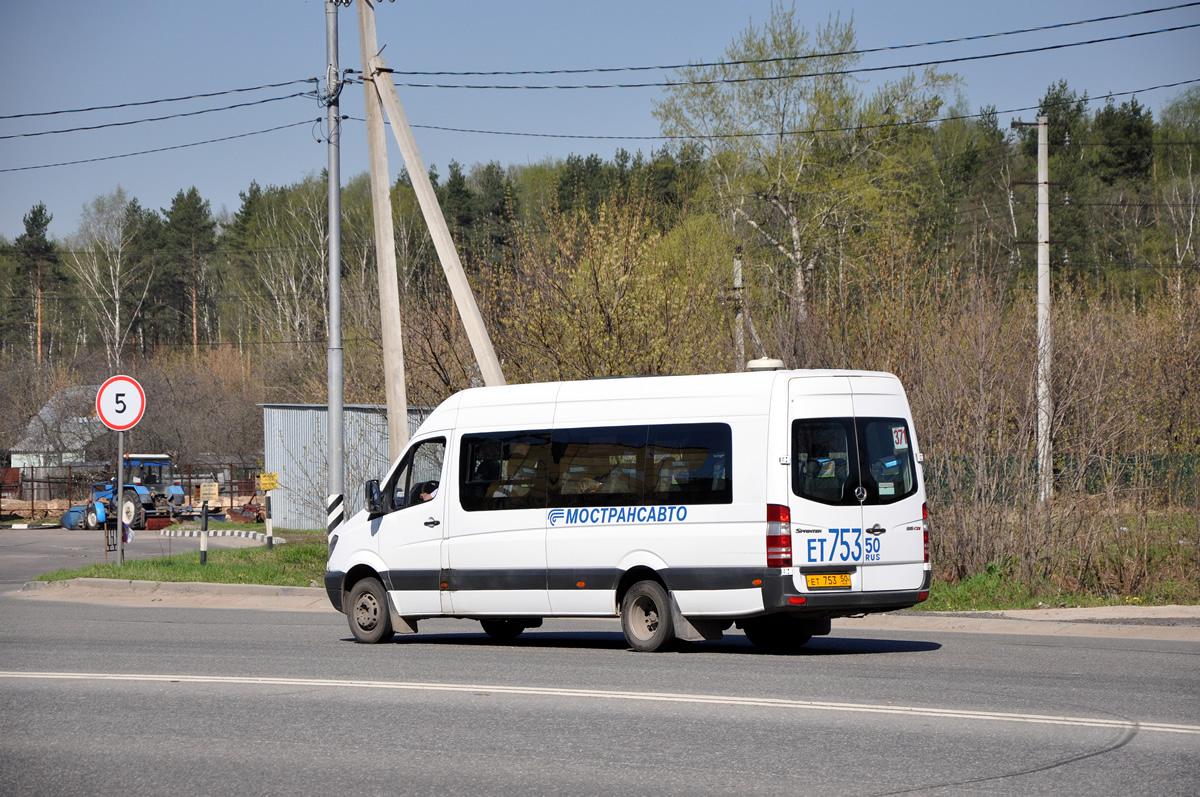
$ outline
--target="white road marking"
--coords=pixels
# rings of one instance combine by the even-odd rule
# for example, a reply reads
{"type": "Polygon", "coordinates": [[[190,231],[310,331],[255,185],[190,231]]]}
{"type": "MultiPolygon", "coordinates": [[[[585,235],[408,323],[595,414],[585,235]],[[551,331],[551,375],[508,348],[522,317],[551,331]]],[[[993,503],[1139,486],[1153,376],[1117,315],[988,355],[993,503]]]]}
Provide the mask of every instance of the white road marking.
{"type": "Polygon", "coordinates": [[[978,711],[909,706],[860,704],[753,697],[519,686],[268,677],[43,672],[0,671],[0,679],[29,679],[241,685],[255,685],[458,692],[645,701],[737,706],[752,706],[787,709],[884,714],[1113,729],[1200,735],[1200,726],[1098,718],[978,711]]]}

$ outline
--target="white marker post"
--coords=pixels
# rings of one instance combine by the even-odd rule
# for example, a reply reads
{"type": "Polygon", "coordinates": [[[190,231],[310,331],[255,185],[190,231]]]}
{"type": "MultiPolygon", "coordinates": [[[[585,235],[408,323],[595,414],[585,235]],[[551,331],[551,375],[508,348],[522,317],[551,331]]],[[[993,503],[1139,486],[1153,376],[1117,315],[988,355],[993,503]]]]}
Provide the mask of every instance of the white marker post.
{"type": "Polygon", "coordinates": [[[136,426],[143,416],[146,404],[144,390],[138,381],[124,374],[108,378],[99,389],[96,399],[97,416],[109,428],[118,432],[117,473],[114,485],[114,502],[117,512],[120,546],[118,560],[119,567],[124,561],[124,520],[123,503],[124,481],[124,432],[136,426]]]}
{"type": "Polygon", "coordinates": [[[271,496],[270,492],[278,488],[278,473],[262,473],[260,477],[260,486],[264,494],[265,513],[264,517],[268,549],[273,549],[273,526],[271,496]]]}

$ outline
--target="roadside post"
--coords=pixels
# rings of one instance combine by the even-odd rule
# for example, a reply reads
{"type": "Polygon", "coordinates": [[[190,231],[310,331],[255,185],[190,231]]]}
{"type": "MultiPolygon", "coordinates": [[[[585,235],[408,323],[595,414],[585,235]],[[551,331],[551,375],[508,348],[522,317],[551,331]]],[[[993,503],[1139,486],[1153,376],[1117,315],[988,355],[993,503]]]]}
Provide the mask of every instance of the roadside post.
{"type": "Polygon", "coordinates": [[[200,550],[200,563],[202,566],[207,564],[208,540],[208,500],[202,502],[201,521],[200,550]]]}
{"type": "Polygon", "coordinates": [[[273,530],[272,511],[270,491],[274,490],[278,488],[278,472],[271,473],[262,473],[260,477],[260,482],[261,488],[264,493],[265,516],[264,517],[268,549],[273,549],[273,530]]]}
{"type": "Polygon", "coordinates": [[[116,375],[105,381],[97,392],[96,403],[97,416],[109,428],[118,432],[118,447],[113,499],[116,507],[119,545],[118,566],[123,565],[125,540],[124,529],[125,520],[123,508],[124,500],[124,432],[136,426],[145,412],[146,401],[144,390],[137,380],[125,375],[116,375]]]}

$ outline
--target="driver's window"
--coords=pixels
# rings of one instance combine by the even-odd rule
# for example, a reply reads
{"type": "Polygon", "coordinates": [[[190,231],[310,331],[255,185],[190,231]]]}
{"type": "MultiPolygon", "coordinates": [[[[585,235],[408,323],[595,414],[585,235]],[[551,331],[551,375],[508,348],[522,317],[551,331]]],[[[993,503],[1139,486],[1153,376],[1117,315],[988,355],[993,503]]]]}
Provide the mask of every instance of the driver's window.
{"type": "Polygon", "coordinates": [[[445,448],[445,438],[436,438],[421,442],[408,452],[389,487],[392,509],[399,509],[423,503],[431,497],[436,495],[440,484],[445,448]]]}

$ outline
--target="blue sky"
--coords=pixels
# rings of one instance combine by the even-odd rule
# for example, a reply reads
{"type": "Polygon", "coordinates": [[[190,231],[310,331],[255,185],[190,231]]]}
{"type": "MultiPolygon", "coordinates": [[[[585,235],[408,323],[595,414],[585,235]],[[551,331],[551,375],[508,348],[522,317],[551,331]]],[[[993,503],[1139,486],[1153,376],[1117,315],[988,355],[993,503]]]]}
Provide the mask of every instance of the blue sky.
{"type": "MultiPolygon", "coordinates": [[[[0,64],[6,88],[3,116],[136,102],[253,87],[322,76],[325,68],[325,3],[320,0],[166,2],[162,0],[5,2],[0,7],[0,64]]],[[[194,185],[218,213],[235,211],[251,179],[263,185],[292,183],[326,166],[318,102],[299,97],[177,119],[49,135],[31,133],[116,123],[282,97],[313,87],[309,84],[126,109],[0,120],[0,234],[11,240],[23,231],[22,216],[41,200],[54,216],[50,233],[61,240],[75,233],[82,205],[121,186],[148,208],[167,208],[176,192],[194,185]],[[246,134],[286,125],[286,129],[221,142],[83,164],[11,171],[25,167],[114,156],[246,134]]],[[[658,65],[717,60],[738,31],[769,18],[770,0],[608,0],[592,3],[544,0],[401,2],[378,4],[378,37],[389,65],[398,70],[536,70],[658,65]]],[[[1064,78],[1075,91],[1094,97],[1200,78],[1200,27],[1135,39],[949,65],[962,78],[961,93],[970,111],[989,103],[1001,110],[1034,106],[1051,83],[1064,78]]],[[[651,110],[662,89],[507,91],[399,87],[412,125],[578,136],[654,136],[660,132],[651,110]]],[[[813,30],[833,14],[852,15],[860,47],[879,47],[1000,32],[1175,5],[1173,0],[1060,2],[868,1],[838,3],[815,0],[795,4],[806,27],[813,30]]],[[[447,162],[533,163],[570,154],[658,148],[659,142],[525,137],[416,129],[423,159],[445,175],[447,162]]],[[[1200,5],[1178,10],[1040,33],[865,56],[860,66],[882,66],[1060,44],[1200,23],[1200,5]]],[[[365,124],[349,120],[342,138],[343,179],[367,170],[365,124]]],[[[360,69],[356,4],[339,10],[341,67],[360,69]]],[[[548,82],[657,82],[668,72],[552,77],[548,82]]],[[[343,93],[342,113],[363,119],[362,86],[355,84],[343,93]]],[[[1186,87],[1139,93],[1138,100],[1156,112],[1186,87]]],[[[403,163],[392,141],[388,163],[394,175],[403,163]]],[[[397,78],[397,82],[463,82],[455,78],[397,78]]],[[[867,81],[897,78],[902,72],[882,72],[867,81]]]]}

